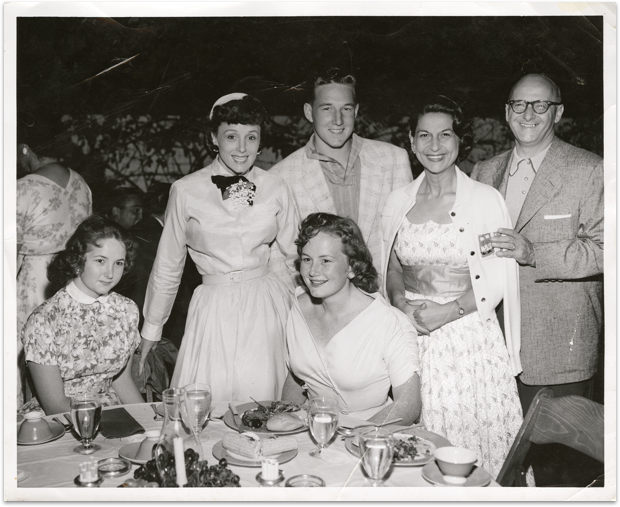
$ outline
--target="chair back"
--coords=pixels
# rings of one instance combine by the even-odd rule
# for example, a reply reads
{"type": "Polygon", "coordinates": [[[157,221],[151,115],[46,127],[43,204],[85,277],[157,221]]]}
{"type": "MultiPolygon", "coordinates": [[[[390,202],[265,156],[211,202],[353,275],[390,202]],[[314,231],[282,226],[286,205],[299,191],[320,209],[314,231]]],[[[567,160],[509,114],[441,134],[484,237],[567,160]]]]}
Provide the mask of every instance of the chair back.
{"type": "Polygon", "coordinates": [[[577,450],[601,462],[604,462],[604,425],[603,406],[595,402],[580,396],[572,395],[558,398],[554,398],[552,388],[543,388],[536,395],[527,413],[521,428],[517,435],[509,453],[497,478],[497,482],[502,486],[525,486],[525,474],[522,463],[532,443],[539,444],[559,443],[577,450]]]}

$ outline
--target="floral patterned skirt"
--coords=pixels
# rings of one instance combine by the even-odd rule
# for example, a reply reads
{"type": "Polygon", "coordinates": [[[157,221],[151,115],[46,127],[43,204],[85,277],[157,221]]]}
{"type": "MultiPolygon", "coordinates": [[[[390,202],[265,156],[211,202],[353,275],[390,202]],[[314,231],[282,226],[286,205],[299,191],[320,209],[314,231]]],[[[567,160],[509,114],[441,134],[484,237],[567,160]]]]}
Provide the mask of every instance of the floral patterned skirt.
{"type": "MultiPolygon", "coordinates": [[[[496,479],[523,421],[516,381],[511,372],[508,353],[498,321],[495,317],[488,323],[484,323],[477,311],[462,318],[445,325],[428,336],[418,335],[421,369],[422,421],[427,429],[444,436],[454,445],[469,448],[478,454],[479,463],[496,479]]],[[[443,304],[454,298],[424,296],[407,292],[407,299],[428,299],[443,304]]]]}

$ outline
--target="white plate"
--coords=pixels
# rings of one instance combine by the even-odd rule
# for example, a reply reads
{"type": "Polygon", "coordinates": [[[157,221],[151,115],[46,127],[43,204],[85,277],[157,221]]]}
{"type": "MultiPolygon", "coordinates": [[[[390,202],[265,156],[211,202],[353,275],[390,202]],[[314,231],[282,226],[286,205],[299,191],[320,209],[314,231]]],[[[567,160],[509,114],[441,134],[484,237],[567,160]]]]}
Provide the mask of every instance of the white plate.
{"type": "MultiPolygon", "coordinates": [[[[240,456],[234,453],[231,453],[224,448],[221,440],[215,444],[212,450],[213,456],[218,460],[223,458],[227,459],[229,465],[233,465],[247,467],[261,467],[263,457],[255,459],[240,456]]],[[[294,449],[277,455],[269,456],[269,458],[275,459],[280,464],[286,463],[296,457],[298,453],[298,449],[294,449]]]]}
{"type": "Polygon", "coordinates": [[[136,458],[138,451],[142,441],[136,442],[128,444],[122,447],[119,451],[119,457],[123,458],[133,463],[143,465],[141,464],[145,464],[150,460],[143,460],[136,458]]]}
{"type": "Polygon", "coordinates": [[[47,443],[53,441],[62,437],[65,433],[65,429],[63,425],[52,421],[48,421],[48,423],[52,432],[52,436],[45,440],[34,442],[20,441],[19,436],[17,439],[17,445],[38,445],[47,443]]]}
{"type": "MultiPolygon", "coordinates": [[[[257,433],[276,435],[288,435],[300,433],[306,431],[308,428],[304,421],[300,418],[302,423],[300,427],[293,430],[285,431],[272,431],[260,428],[261,429],[245,427],[244,431],[249,431],[257,433]]],[[[243,404],[236,406],[237,411],[241,419],[246,411],[256,409],[259,404],[252,402],[250,403],[243,404]]],[[[228,409],[223,418],[224,423],[229,427],[238,431],[238,426],[234,420],[232,413],[228,409]]],[[[272,401],[260,401],[261,404],[266,405],[271,405],[272,401]]],[[[298,414],[294,412],[288,412],[294,415],[298,414]]]]}
{"type": "MultiPolygon", "coordinates": [[[[450,446],[451,444],[446,438],[422,428],[417,427],[408,429],[395,430],[394,434],[406,436],[413,435],[432,444],[436,448],[450,446]]],[[[423,466],[431,462],[434,462],[434,457],[432,453],[424,458],[411,461],[394,461],[393,464],[397,467],[416,467],[423,466]]],[[[360,453],[358,445],[354,441],[356,437],[347,437],[345,441],[345,447],[350,453],[356,457],[360,458],[360,453]]]]}
{"type": "Polygon", "coordinates": [[[455,484],[445,481],[443,476],[435,461],[426,465],[422,470],[422,476],[429,482],[438,486],[449,487],[483,487],[488,485],[491,480],[491,476],[483,468],[475,466],[471,474],[467,478],[465,484],[455,484]]]}

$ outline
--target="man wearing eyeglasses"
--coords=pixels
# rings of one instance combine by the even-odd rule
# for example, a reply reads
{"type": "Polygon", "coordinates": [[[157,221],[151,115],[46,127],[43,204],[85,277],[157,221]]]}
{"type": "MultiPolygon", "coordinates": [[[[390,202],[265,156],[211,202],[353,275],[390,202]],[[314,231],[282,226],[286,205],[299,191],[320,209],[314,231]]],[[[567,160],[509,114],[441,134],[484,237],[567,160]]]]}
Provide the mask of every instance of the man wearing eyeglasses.
{"type": "Polygon", "coordinates": [[[593,377],[597,369],[598,342],[603,322],[603,226],[604,222],[603,159],[596,155],[563,142],[555,136],[554,125],[559,122],[564,111],[559,88],[546,75],[530,74],[520,79],[513,87],[505,109],[507,122],[515,137],[515,149],[476,164],[471,178],[496,187],[505,197],[514,225],[514,230],[502,229],[491,245],[501,249],[496,255],[516,259],[520,266],[520,287],[522,314],[521,357],[523,372],[517,379],[524,414],[540,388],[550,386],[556,397],[575,394],[591,398],[593,394],[593,377]]]}

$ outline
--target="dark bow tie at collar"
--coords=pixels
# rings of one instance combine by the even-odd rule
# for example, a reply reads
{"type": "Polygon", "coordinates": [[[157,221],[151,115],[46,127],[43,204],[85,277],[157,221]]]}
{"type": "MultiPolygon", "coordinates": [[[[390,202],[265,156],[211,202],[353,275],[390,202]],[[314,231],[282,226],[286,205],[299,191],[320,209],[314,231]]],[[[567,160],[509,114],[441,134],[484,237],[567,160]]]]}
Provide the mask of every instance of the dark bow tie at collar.
{"type": "Polygon", "coordinates": [[[242,182],[246,184],[245,186],[254,191],[256,190],[256,185],[243,176],[238,175],[232,176],[227,176],[215,175],[211,177],[212,181],[221,191],[223,199],[227,199],[228,195],[225,196],[225,194],[232,185],[242,182]]]}

